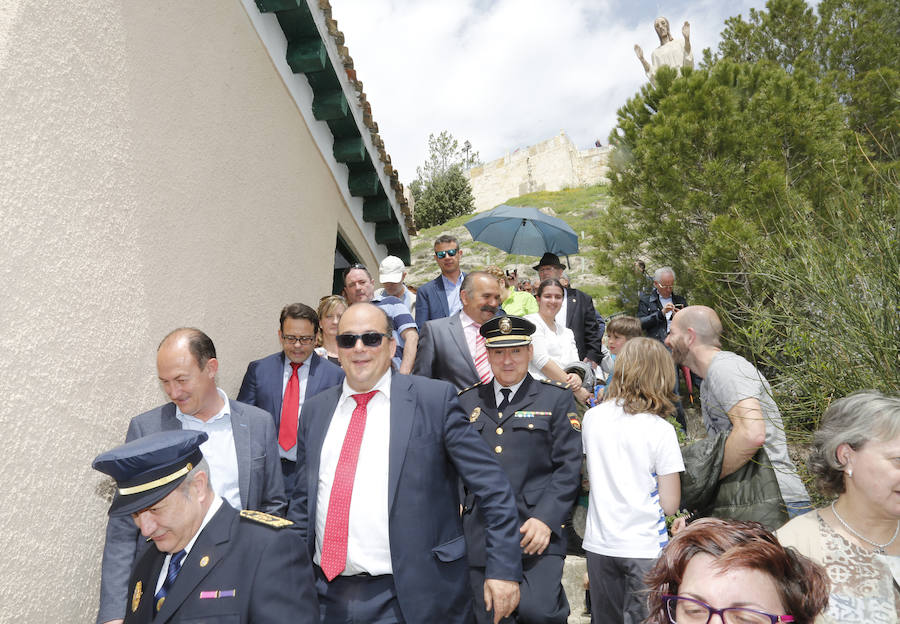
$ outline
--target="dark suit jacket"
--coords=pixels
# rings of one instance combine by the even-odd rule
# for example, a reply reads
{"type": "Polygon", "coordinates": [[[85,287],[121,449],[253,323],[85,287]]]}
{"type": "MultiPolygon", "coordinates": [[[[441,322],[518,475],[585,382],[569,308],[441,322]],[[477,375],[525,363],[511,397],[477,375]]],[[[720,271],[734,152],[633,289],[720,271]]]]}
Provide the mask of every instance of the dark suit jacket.
{"type": "MultiPolygon", "coordinates": [[[[658,291],[654,288],[649,292],[641,293],[638,306],[638,318],[640,319],[642,328],[648,337],[655,338],[660,341],[664,341],[667,335],[667,322],[665,316],[662,311],[663,306],[660,300],[658,291]]],[[[672,296],[673,303],[676,305],[686,306],[686,301],[683,296],[673,293],[672,296]]]]}
{"type": "Polygon", "coordinates": [[[155,588],[166,554],[151,546],[137,563],[128,583],[127,624],[161,624],[171,622],[264,623],[281,624],[286,622],[319,623],[319,615],[313,575],[308,553],[295,531],[270,527],[242,517],[226,501],[200,533],[185,560],[159,613],[154,619],[153,609],[155,588]],[[234,591],[233,595],[215,597],[212,592],[218,591],[234,591]]]}
{"type": "Polygon", "coordinates": [[[586,357],[597,363],[603,359],[602,346],[602,339],[605,327],[601,317],[597,314],[591,297],[579,290],[572,288],[566,288],[567,303],[566,320],[566,327],[571,328],[574,334],[579,357],[582,361],[586,357]]]}
{"type": "Polygon", "coordinates": [[[431,321],[421,328],[417,352],[413,370],[413,374],[446,381],[452,384],[459,390],[466,388],[480,381],[474,361],[468,349],[459,313],[452,316],[431,321]]]}
{"type": "MultiPolygon", "coordinates": [[[[521,561],[517,520],[512,490],[499,464],[471,426],[458,403],[455,390],[447,383],[418,377],[394,374],[391,380],[390,437],[387,467],[389,478],[389,531],[394,584],[406,623],[458,623],[472,621],[472,603],[465,544],[459,512],[458,482],[460,478],[479,502],[487,528],[486,577],[521,581],[521,561]]],[[[342,390],[339,386],[322,392],[303,406],[298,447],[298,478],[289,513],[308,545],[311,559],[315,552],[315,524],[319,465],[322,446],[342,390]]]]}
{"type": "MultiPolygon", "coordinates": [[[[501,464],[511,483],[515,495],[520,526],[532,516],[546,524],[552,531],[550,543],[544,553],[548,555],[566,555],[566,547],[564,527],[579,489],[582,460],[581,436],[569,419],[577,415],[573,392],[553,381],[538,381],[527,375],[501,416],[496,407],[493,383],[480,384],[461,393],[459,400],[473,427],[480,434],[501,464]]],[[[468,493],[464,498],[463,522],[469,551],[469,564],[482,567],[485,562],[484,546],[485,542],[484,524],[478,505],[468,493]]]]}
{"type": "Polygon", "coordinates": [[[415,306],[415,319],[420,331],[427,321],[437,319],[444,318],[449,316],[449,309],[447,303],[442,276],[439,274],[436,278],[424,284],[417,290],[415,306]]]}
{"type": "MultiPolygon", "coordinates": [[[[279,430],[283,399],[284,352],[279,352],[249,363],[236,400],[261,408],[272,415],[275,424],[276,438],[279,430]]],[[[309,370],[304,402],[325,389],[342,383],[345,375],[341,368],[312,352],[306,363],[309,367],[309,370]]]]}
{"type": "MultiPolygon", "coordinates": [[[[239,487],[242,507],[278,515],[286,513],[286,501],[274,427],[271,416],[259,408],[230,400],[232,426],[238,467],[239,487]]],[[[98,624],[123,617],[126,605],[126,580],[136,557],[147,547],[130,517],[109,517],[102,563],[100,605],[97,620],[98,624]]],[[[160,431],[182,429],[181,423],[176,417],[175,403],[168,403],[133,418],[129,425],[126,442],[160,431]]]]}

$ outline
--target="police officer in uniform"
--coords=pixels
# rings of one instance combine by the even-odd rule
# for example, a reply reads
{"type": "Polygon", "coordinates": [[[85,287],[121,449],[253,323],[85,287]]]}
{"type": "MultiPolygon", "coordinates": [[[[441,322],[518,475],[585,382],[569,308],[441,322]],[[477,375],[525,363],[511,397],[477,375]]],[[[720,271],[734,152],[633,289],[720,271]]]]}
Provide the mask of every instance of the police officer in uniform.
{"type": "MultiPolygon", "coordinates": [[[[561,582],[566,547],[565,524],[579,489],[582,447],[573,394],[562,384],[552,381],[537,381],[528,374],[528,364],[532,356],[531,336],[536,329],[532,323],[520,317],[504,316],[495,318],[481,325],[480,332],[485,339],[493,380],[460,391],[459,399],[472,425],[482,436],[504,468],[516,497],[520,528],[523,563],[520,605],[512,617],[502,621],[523,624],[566,624],[569,607],[561,582]]],[[[472,496],[463,492],[463,521],[478,623],[486,624],[493,620],[484,607],[483,592],[485,557],[485,537],[480,514],[472,496]]]]}
{"type": "Polygon", "coordinates": [[[264,623],[301,622],[309,624],[320,622],[311,566],[306,548],[294,531],[285,529],[292,522],[257,511],[237,511],[212,491],[209,482],[209,469],[199,445],[207,439],[207,433],[190,430],[171,430],[145,436],[97,456],[92,467],[115,478],[117,490],[109,515],[130,515],[144,536],[157,547],[146,549],[131,574],[125,623],[213,622],[264,623]]]}

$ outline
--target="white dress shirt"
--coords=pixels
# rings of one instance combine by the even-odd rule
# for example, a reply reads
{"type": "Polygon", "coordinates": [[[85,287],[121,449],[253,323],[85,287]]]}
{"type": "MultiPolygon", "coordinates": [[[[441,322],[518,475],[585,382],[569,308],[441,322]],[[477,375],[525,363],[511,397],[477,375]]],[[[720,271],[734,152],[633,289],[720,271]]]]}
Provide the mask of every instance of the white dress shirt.
{"type": "MultiPolygon", "coordinates": [[[[367,405],[367,417],[356,468],[351,499],[348,525],[347,564],[341,575],[369,574],[374,575],[393,574],[389,534],[388,478],[390,433],[390,395],[391,373],[389,369],[373,388],[376,392],[367,405]]],[[[351,395],[359,393],[351,389],[345,379],[340,397],[322,446],[319,466],[315,525],[316,547],[314,562],[320,565],[329,502],[336,469],[345,437],[356,403],[351,395]]]]}
{"type": "Polygon", "coordinates": [[[531,314],[523,317],[535,324],[536,330],[532,337],[533,354],[529,366],[529,372],[537,379],[547,379],[541,369],[551,360],[564,370],[568,364],[579,361],[578,354],[573,331],[556,320],[555,329],[551,329],[538,314],[531,314]]]}
{"type": "Polygon", "coordinates": [[[567,312],[568,294],[568,290],[564,288],[564,291],[561,306],[557,313],[555,319],[558,326],[567,327],[567,312]]]}
{"type": "Polygon", "coordinates": [[[240,494],[237,456],[233,434],[229,399],[223,390],[217,387],[217,392],[224,402],[221,410],[207,421],[182,413],[176,405],[176,417],[182,424],[182,429],[200,431],[208,433],[208,439],[199,446],[210,467],[210,481],[216,494],[228,501],[231,506],[238,510],[242,509],[240,494]]]}
{"type": "MultiPolygon", "coordinates": [[[[205,515],[198,530],[185,547],[185,558],[182,559],[181,566],[183,566],[184,562],[201,532],[222,505],[223,500],[220,496],[216,495],[205,515]]],[[[170,552],[164,560],[157,582],[154,595],[158,593],[162,586],[166,578],[172,555],[170,552]]]]}
{"type": "Polygon", "coordinates": [[[443,284],[449,312],[447,316],[453,316],[454,314],[462,309],[462,305],[460,295],[460,288],[465,275],[462,271],[461,271],[457,282],[453,282],[446,277],[442,275],[443,284]]]}
{"type": "Polygon", "coordinates": [[[467,345],[473,364],[474,364],[476,357],[476,350],[477,338],[479,334],[479,327],[476,327],[476,322],[467,315],[464,311],[460,311],[460,319],[467,345]]]}
{"type": "MultiPolygon", "coordinates": [[[[308,381],[310,367],[309,364],[309,357],[308,357],[297,370],[298,375],[299,387],[298,416],[304,402],[308,381]]],[[[291,360],[285,355],[284,360],[282,393],[283,401],[292,372],[291,360]]],[[[286,450],[278,443],[279,454],[281,458],[296,462],[296,457],[297,449],[296,445],[286,450]]],[[[278,432],[276,430],[276,438],[278,432]]]]}

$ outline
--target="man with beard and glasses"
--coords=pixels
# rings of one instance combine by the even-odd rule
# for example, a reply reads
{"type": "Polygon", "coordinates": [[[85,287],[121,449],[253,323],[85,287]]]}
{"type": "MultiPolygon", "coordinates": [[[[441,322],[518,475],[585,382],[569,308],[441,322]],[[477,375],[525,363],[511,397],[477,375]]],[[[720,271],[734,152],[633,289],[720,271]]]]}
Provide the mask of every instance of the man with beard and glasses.
{"type": "Polygon", "coordinates": [[[467,274],[463,280],[461,291],[462,310],[449,317],[429,321],[422,326],[413,374],[444,380],[461,390],[481,381],[485,383],[493,379],[484,340],[479,331],[481,325],[495,316],[500,306],[500,290],[498,280],[488,272],[479,271],[467,274]]]}

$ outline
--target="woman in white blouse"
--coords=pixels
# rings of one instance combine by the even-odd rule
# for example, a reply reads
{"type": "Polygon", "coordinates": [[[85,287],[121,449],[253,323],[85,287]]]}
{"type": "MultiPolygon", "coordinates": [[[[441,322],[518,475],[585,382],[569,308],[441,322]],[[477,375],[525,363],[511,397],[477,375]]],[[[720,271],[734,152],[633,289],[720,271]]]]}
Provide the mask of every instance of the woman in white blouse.
{"type": "Polygon", "coordinates": [[[558,279],[550,278],[541,282],[537,291],[538,313],[526,315],[525,318],[535,324],[537,329],[532,338],[533,354],[528,370],[535,379],[549,379],[563,383],[573,390],[576,399],[584,405],[590,396],[590,392],[581,386],[581,378],[575,373],[565,373],[564,368],[573,362],[579,361],[577,349],[573,332],[555,318],[561,308],[564,296],[564,288],[558,279]]]}

